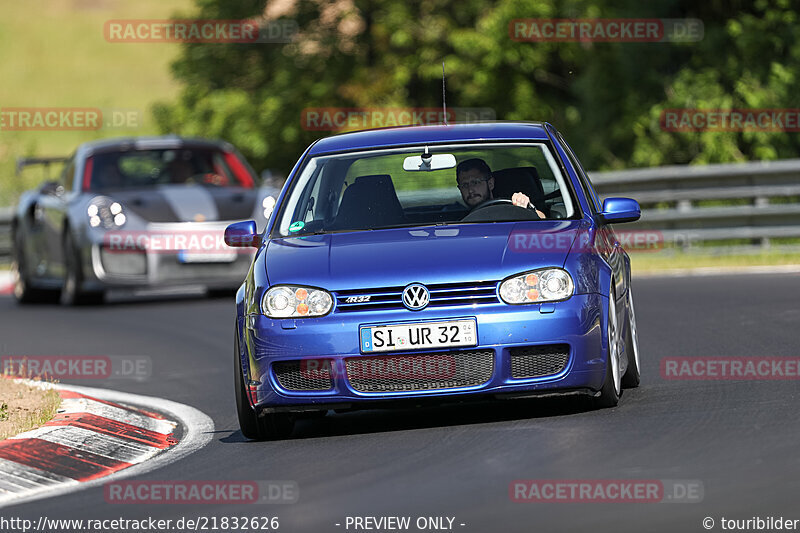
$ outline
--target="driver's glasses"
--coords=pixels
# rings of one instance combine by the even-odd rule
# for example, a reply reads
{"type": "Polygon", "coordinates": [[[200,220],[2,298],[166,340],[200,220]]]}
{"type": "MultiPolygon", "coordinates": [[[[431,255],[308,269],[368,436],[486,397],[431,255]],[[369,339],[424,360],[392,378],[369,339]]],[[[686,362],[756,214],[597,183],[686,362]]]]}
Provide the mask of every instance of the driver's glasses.
{"type": "Polygon", "coordinates": [[[474,178],[470,180],[462,182],[458,184],[458,188],[463,191],[469,190],[470,188],[474,188],[479,186],[482,182],[488,181],[489,178],[484,177],[482,178],[474,178]]]}

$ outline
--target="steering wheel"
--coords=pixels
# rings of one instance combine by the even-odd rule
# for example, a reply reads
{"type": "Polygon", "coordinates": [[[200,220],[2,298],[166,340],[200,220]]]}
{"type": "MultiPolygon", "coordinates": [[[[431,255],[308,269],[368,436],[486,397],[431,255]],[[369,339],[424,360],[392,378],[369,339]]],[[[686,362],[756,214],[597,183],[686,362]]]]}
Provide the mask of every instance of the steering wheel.
{"type": "Polygon", "coordinates": [[[491,206],[509,204],[514,205],[512,201],[513,200],[501,198],[495,199],[490,199],[480,204],[472,209],[473,212],[491,206]]]}

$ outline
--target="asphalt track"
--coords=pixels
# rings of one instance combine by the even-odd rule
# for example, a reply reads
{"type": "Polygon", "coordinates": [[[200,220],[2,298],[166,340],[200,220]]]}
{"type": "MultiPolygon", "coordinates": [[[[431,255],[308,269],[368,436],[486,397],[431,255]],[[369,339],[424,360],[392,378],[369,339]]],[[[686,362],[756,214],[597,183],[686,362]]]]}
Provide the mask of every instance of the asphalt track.
{"type": "Polygon", "coordinates": [[[800,519],[800,413],[797,381],[679,381],[662,379],[658,362],[668,356],[797,356],[800,343],[800,274],[742,274],[685,278],[641,278],[634,281],[643,365],[642,387],[625,392],[619,408],[588,412],[573,400],[518,400],[501,403],[342,414],[300,423],[292,440],[266,443],[247,442],[238,430],[232,394],[232,327],[235,312],[231,300],[194,298],[126,301],[95,308],[18,307],[9,296],[0,297],[0,353],[16,355],[146,355],[153,359],[153,377],[144,381],[79,381],[75,383],[170,399],[200,409],[214,420],[216,432],[208,446],[177,462],[135,478],[143,480],[293,480],[299,485],[300,502],[288,505],[113,505],[105,502],[101,487],[2,509],[0,516],[31,518],[171,518],[207,516],[279,516],[281,531],[316,532],[345,531],[345,516],[430,516],[455,516],[455,532],[545,531],[704,531],[703,518],[726,518],[779,517],[800,519]],[[705,496],[697,503],[512,503],[508,485],[516,479],[682,479],[702,482],[705,496]]]}

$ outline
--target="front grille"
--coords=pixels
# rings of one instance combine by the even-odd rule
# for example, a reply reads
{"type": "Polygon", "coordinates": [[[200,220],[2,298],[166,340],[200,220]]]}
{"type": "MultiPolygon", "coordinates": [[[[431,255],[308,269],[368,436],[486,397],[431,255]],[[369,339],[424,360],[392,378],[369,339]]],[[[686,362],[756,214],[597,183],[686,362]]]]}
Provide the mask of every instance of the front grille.
{"type": "MultiPolygon", "coordinates": [[[[448,306],[489,304],[498,302],[496,290],[498,281],[437,284],[425,285],[430,293],[430,302],[426,308],[448,306]]],[[[391,309],[405,309],[402,300],[402,292],[405,287],[385,287],[387,288],[343,290],[334,293],[337,301],[337,312],[391,309]]]]}
{"type": "Polygon", "coordinates": [[[180,263],[176,256],[164,254],[158,260],[155,270],[157,276],[160,281],[167,280],[167,281],[178,280],[182,281],[195,280],[221,279],[225,280],[245,277],[250,265],[251,257],[245,254],[239,254],[233,262],[223,263],[180,263]]]}
{"type": "Polygon", "coordinates": [[[512,378],[528,378],[539,377],[557,374],[563,370],[567,364],[569,352],[569,346],[565,344],[554,345],[532,346],[510,349],[511,371],[512,378]]]}
{"type": "Polygon", "coordinates": [[[490,350],[471,351],[401,355],[369,356],[345,359],[348,380],[354,389],[361,392],[373,393],[461,388],[485,384],[492,376],[494,368],[494,351],[490,350]]]}
{"type": "Polygon", "coordinates": [[[284,389],[292,391],[316,391],[329,390],[333,388],[333,382],[331,374],[331,360],[312,359],[311,360],[289,361],[284,361],[273,363],[272,368],[273,373],[278,382],[284,389]]]}
{"type": "Polygon", "coordinates": [[[142,276],[147,274],[147,258],[145,252],[137,250],[115,250],[102,246],[100,249],[100,259],[104,272],[109,275],[134,276],[142,276]]]}

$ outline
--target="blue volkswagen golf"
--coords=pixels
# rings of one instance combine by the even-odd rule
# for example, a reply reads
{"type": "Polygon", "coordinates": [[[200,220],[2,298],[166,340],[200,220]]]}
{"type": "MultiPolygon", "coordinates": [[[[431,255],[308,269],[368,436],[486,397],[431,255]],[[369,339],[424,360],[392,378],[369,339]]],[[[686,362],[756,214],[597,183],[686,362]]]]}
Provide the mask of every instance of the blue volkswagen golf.
{"type": "Polygon", "coordinates": [[[614,233],[613,224],[638,220],[641,211],[634,199],[608,198],[601,204],[575,154],[550,123],[494,123],[390,128],[335,135],[315,142],[302,155],[285,184],[264,234],[257,234],[254,222],[235,223],[225,230],[228,245],[258,248],[247,277],[237,293],[234,360],[237,409],[243,435],[256,440],[289,437],[296,417],[322,415],[331,409],[382,408],[407,400],[443,402],[559,394],[587,395],[598,408],[617,405],[623,389],[639,385],[639,359],[629,259],[614,233]]]}

